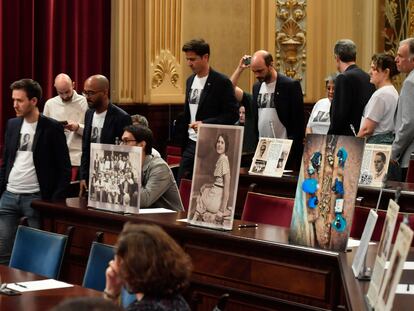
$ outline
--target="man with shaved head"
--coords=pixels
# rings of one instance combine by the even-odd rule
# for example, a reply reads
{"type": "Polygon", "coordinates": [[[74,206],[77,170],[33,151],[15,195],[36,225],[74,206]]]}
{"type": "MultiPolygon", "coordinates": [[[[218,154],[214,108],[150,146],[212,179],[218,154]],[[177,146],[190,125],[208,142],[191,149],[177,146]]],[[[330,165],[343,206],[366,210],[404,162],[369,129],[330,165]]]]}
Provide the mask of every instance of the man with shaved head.
{"type": "Polygon", "coordinates": [[[253,86],[253,117],[257,126],[256,133],[256,137],[267,137],[287,139],[293,140],[292,150],[287,163],[287,167],[295,170],[299,170],[303,149],[304,127],[304,116],[303,95],[299,81],[294,80],[276,71],[273,65],[273,56],[267,51],[263,50],[259,50],[252,55],[251,64],[251,69],[258,81],[253,86]]]}
{"type": "Polygon", "coordinates": [[[82,196],[87,188],[87,183],[89,179],[90,149],[90,143],[115,144],[117,138],[120,142],[122,136],[124,127],[132,123],[131,117],[125,111],[111,103],[109,97],[109,81],[104,75],[93,75],[84,81],[84,87],[83,94],[86,98],[89,109],[85,113],[85,127],[82,142],[82,153],[80,173],[80,196],[82,196]]]}
{"type": "Polygon", "coordinates": [[[45,104],[43,114],[56,120],[61,122],[64,127],[72,168],[72,180],[75,180],[77,177],[81,159],[82,149],[82,138],[84,127],[84,118],[87,107],[87,102],[85,97],[79,94],[74,90],[75,84],[67,74],[61,73],[55,77],[54,86],[58,95],[48,100],[45,104]]]}

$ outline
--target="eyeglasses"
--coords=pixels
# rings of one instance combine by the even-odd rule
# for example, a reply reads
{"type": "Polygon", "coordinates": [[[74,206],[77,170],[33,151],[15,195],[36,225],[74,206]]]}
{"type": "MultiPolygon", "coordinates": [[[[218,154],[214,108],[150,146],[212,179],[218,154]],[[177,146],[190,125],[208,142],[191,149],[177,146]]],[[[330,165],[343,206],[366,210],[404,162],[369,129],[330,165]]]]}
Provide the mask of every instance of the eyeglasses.
{"type": "Polygon", "coordinates": [[[83,96],[87,97],[91,97],[95,95],[100,92],[103,92],[101,91],[85,91],[85,90],[82,92],[83,96]]]}
{"type": "Polygon", "coordinates": [[[125,145],[129,143],[130,142],[136,142],[136,140],[134,139],[123,139],[120,141],[122,142],[120,143],[125,145]]]}

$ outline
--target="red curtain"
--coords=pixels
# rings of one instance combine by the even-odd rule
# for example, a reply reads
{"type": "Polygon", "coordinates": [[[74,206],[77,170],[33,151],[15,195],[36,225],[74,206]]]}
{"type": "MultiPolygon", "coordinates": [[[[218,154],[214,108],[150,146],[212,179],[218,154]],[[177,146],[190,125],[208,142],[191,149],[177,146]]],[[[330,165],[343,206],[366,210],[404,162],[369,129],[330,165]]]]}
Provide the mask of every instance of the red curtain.
{"type": "Polygon", "coordinates": [[[110,64],[111,0],[2,0],[0,6],[0,108],[0,140],[2,145],[6,120],[15,115],[9,86],[13,81],[23,78],[31,78],[39,82],[43,89],[43,97],[38,108],[43,109],[44,102],[49,98],[56,95],[53,85],[54,77],[61,72],[69,74],[76,83],[75,88],[80,92],[83,88],[83,82],[90,75],[100,73],[105,75],[109,78],[110,64]]]}

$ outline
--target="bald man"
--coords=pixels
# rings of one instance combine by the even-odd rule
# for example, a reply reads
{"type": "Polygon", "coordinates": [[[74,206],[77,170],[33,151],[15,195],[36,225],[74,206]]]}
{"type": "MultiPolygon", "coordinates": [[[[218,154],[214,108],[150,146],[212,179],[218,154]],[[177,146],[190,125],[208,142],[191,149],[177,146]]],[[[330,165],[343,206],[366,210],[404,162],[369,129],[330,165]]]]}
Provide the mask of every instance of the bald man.
{"type": "Polygon", "coordinates": [[[287,164],[287,168],[295,170],[299,170],[303,149],[304,127],[304,111],[302,90],[299,81],[294,80],[276,71],[273,65],[273,57],[268,51],[260,50],[252,55],[251,64],[251,69],[258,81],[253,86],[253,109],[252,113],[256,126],[256,137],[273,137],[293,140],[292,149],[287,164]]]}
{"type": "Polygon", "coordinates": [[[104,75],[93,75],[84,81],[84,89],[83,94],[86,98],[89,109],[85,113],[85,127],[82,142],[82,153],[80,173],[80,196],[84,195],[89,177],[90,153],[90,143],[115,144],[116,140],[121,140],[124,127],[132,123],[131,117],[125,111],[111,103],[109,97],[109,81],[104,75]]]}
{"type": "Polygon", "coordinates": [[[82,150],[82,138],[84,127],[84,118],[87,107],[87,102],[85,97],[79,94],[74,90],[75,84],[67,74],[61,73],[55,77],[54,86],[58,95],[48,100],[45,104],[43,114],[56,120],[61,122],[65,129],[66,139],[69,151],[72,168],[72,180],[76,179],[79,166],[80,166],[82,150]]]}

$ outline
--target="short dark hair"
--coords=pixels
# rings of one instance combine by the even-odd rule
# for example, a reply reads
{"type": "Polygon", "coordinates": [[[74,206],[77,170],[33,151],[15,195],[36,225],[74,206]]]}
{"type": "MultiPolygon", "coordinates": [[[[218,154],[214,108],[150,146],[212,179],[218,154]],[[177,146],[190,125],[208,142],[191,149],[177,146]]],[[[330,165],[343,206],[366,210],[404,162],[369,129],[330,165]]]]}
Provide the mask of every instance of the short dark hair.
{"type": "Polygon", "coordinates": [[[116,305],[110,300],[106,300],[100,297],[77,297],[71,298],[65,300],[54,307],[51,311],[119,311],[124,310],[120,306],[116,305]]]}
{"type": "Polygon", "coordinates": [[[385,162],[386,160],[386,155],[382,152],[378,152],[374,155],[377,156],[379,156],[381,158],[382,162],[386,163],[385,162]]]}
{"type": "Polygon", "coordinates": [[[153,139],[153,134],[151,130],[146,126],[138,124],[132,124],[134,125],[129,125],[124,128],[124,131],[130,132],[134,137],[137,143],[143,141],[147,142],[144,150],[147,155],[149,155],[152,153],[153,139]]]}
{"type": "Polygon", "coordinates": [[[383,53],[378,53],[373,55],[371,59],[373,63],[376,67],[382,71],[389,69],[389,78],[393,77],[399,73],[393,56],[383,53]]]}
{"type": "Polygon", "coordinates": [[[191,51],[195,53],[197,55],[201,57],[206,54],[210,55],[210,48],[208,43],[203,39],[192,39],[184,44],[182,48],[182,52],[187,52],[191,51]]]}
{"type": "Polygon", "coordinates": [[[139,114],[136,114],[131,116],[132,122],[132,124],[137,124],[143,125],[147,127],[149,127],[149,125],[148,121],[146,117],[139,114]]]}
{"type": "Polygon", "coordinates": [[[266,66],[271,66],[273,61],[273,57],[271,53],[269,52],[267,52],[263,57],[266,66]]]}
{"type": "Polygon", "coordinates": [[[351,62],[356,61],[356,46],[354,42],[352,40],[348,39],[344,39],[337,41],[334,48],[334,54],[337,55],[342,62],[351,62]]]}
{"type": "Polygon", "coordinates": [[[222,137],[225,143],[225,152],[227,152],[229,147],[229,139],[227,134],[223,133],[219,133],[217,136],[215,143],[215,148],[216,148],[219,137],[222,137]]]}
{"type": "Polygon", "coordinates": [[[192,268],[191,259],[184,251],[163,229],[156,225],[127,223],[119,236],[115,247],[116,249],[115,253],[123,260],[120,269],[120,276],[125,281],[129,291],[136,293],[139,292],[149,296],[163,296],[175,294],[180,292],[188,285],[192,268]]]}
{"type": "Polygon", "coordinates": [[[23,90],[25,91],[28,98],[30,100],[36,97],[39,103],[42,97],[42,89],[39,83],[38,82],[31,79],[22,79],[14,82],[10,85],[10,89],[13,90],[23,90]]]}

